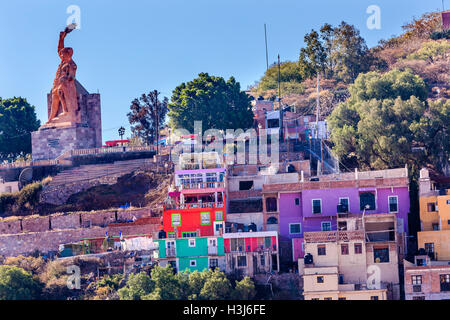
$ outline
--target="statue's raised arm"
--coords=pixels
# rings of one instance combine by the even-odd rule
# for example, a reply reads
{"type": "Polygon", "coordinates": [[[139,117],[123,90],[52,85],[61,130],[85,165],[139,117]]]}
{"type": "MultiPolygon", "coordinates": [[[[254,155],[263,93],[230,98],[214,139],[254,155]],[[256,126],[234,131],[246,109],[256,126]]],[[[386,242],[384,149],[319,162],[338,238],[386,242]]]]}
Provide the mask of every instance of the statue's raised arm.
{"type": "Polygon", "coordinates": [[[64,31],[60,32],[59,40],[58,45],[58,54],[62,60],[63,57],[61,55],[61,50],[65,48],[64,41],[65,37],[76,28],[76,24],[72,24],[68,26],[67,26],[64,31]]]}

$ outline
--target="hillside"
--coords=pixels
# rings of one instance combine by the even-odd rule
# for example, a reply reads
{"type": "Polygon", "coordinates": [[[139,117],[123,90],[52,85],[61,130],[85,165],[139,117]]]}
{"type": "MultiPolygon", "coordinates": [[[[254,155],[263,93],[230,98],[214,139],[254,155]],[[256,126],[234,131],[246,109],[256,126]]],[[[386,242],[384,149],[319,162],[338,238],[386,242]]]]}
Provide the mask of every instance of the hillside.
{"type": "MultiPolygon", "coordinates": [[[[296,112],[303,115],[314,113],[316,103],[317,69],[321,73],[320,88],[321,115],[326,118],[338,104],[346,100],[349,96],[348,87],[360,73],[371,71],[378,71],[384,73],[394,69],[402,71],[409,68],[423,79],[427,85],[430,99],[444,98],[448,99],[450,95],[449,79],[450,69],[450,47],[449,32],[442,32],[440,13],[434,12],[425,14],[421,17],[403,25],[404,34],[382,41],[375,47],[368,49],[358,30],[352,26],[345,25],[346,30],[351,30],[353,34],[346,39],[360,44],[343,48],[356,56],[362,52],[364,59],[360,59],[353,68],[353,76],[345,76],[345,71],[340,70],[339,64],[345,65],[347,62],[340,57],[338,51],[342,49],[345,38],[340,44],[339,32],[335,30],[334,38],[328,37],[330,26],[325,24],[319,32],[314,31],[305,36],[306,47],[301,49],[299,61],[289,61],[281,63],[281,94],[285,105],[293,106],[296,112]]],[[[262,96],[267,99],[275,99],[278,94],[278,66],[274,63],[264,75],[250,90],[251,95],[255,97],[262,96]]],[[[343,29],[342,24],[334,29],[343,29]]]]}

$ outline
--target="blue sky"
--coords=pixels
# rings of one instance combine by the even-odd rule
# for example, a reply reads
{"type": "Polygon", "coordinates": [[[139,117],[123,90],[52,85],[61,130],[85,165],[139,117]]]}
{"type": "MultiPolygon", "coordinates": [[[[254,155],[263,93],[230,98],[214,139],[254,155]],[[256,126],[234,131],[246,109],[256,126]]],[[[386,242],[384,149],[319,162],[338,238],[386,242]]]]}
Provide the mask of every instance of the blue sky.
{"type": "Polygon", "coordinates": [[[174,88],[181,83],[194,79],[201,71],[227,78],[233,76],[240,82],[243,89],[260,79],[266,69],[264,35],[264,23],[267,24],[269,63],[275,62],[278,52],[283,60],[296,60],[303,43],[303,36],[312,29],[317,29],[326,22],[335,26],[343,20],[356,26],[361,32],[369,47],[376,45],[378,41],[401,33],[401,25],[425,12],[440,10],[443,6],[441,0],[260,0],[132,0],[125,1],[96,0],[0,0],[0,98],[22,96],[35,106],[42,123],[47,121],[46,95],[50,91],[59,60],[56,50],[59,32],[63,30],[69,15],[66,11],[70,5],[78,5],[81,10],[81,29],[71,33],[66,40],[66,45],[74,48],[74,61],[78,64],[77,78],[90,93],[101,92],[103,141],[118,139],[117,129],[123,125],[127,130],[126,135],[130,134],[129,125],[126,117],[131,101],[143,93],[156,89],[169,98],[174,88]],[[365,24],[369,15],[365,12],[369,5],[378,5],[381,10],[381,30],[369,30],[365,24]]]}

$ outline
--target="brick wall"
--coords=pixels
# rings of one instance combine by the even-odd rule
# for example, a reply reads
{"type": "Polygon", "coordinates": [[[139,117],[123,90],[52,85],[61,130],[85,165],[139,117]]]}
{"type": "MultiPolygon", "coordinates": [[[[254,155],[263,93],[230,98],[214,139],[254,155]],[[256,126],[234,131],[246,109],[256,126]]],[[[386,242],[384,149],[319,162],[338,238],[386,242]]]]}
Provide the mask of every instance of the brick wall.
{"type": "Polygon", "coordinates": [[[143,208],[124,210],[111,210],[90,212],[70,213],[59,213],[42,217],[38,216],[26,217],[14,220],[10,218],[4,220],[0,219],[0,235],[15,234],[27,232],[40,232],[49,231],[51,223],[51,230],[76,229],[81,227],[94,226],[104,227],[111,223],[116,221],[116,214],[117,216],[117,220],[124,221],[133,220],[134,216],[137,219],[150,217],[151,213],[150,208],[143,208]],[[21,226],[21,221],[22,219],[22,229],[21,226]]]}
{"type": "MultiPolygon", "coordinates": [[[[151,235],[156,238],[161,226],[159,217],[142,218],[130,223],[115,223],[111,224],[106,227],[100,227],[96,226],[89,228],[82,228],[66,229],[38,232],[30,232],[14,234],[8,234],[0,235],[0,256],[16,256],[20,254],[27,254],[31,253],[37,249],[42,252],[55,251],[59,250],[59,245],[68,243],[77,242],[87,238],[92,238],[103,237],[107,231],[109,236],[119,236],[121,231],[124,236],[131,235],[151,235]]],[[[60,216],[59,223],[64,220],[60,220],[65,216],[60,216]]]]}

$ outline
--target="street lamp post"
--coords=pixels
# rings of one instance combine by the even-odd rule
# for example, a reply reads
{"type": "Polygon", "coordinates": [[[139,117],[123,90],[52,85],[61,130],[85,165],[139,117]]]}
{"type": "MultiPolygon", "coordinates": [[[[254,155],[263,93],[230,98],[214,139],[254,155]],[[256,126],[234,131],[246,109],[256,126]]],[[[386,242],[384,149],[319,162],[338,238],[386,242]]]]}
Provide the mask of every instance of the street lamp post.
{"type": "Polygon", "coordinates": [[[125,132],[125,128],[124,127],[120,127],[118,130],[119,135],[121,138],[121,140],[123,140],[123,136],[125,132]]]}

